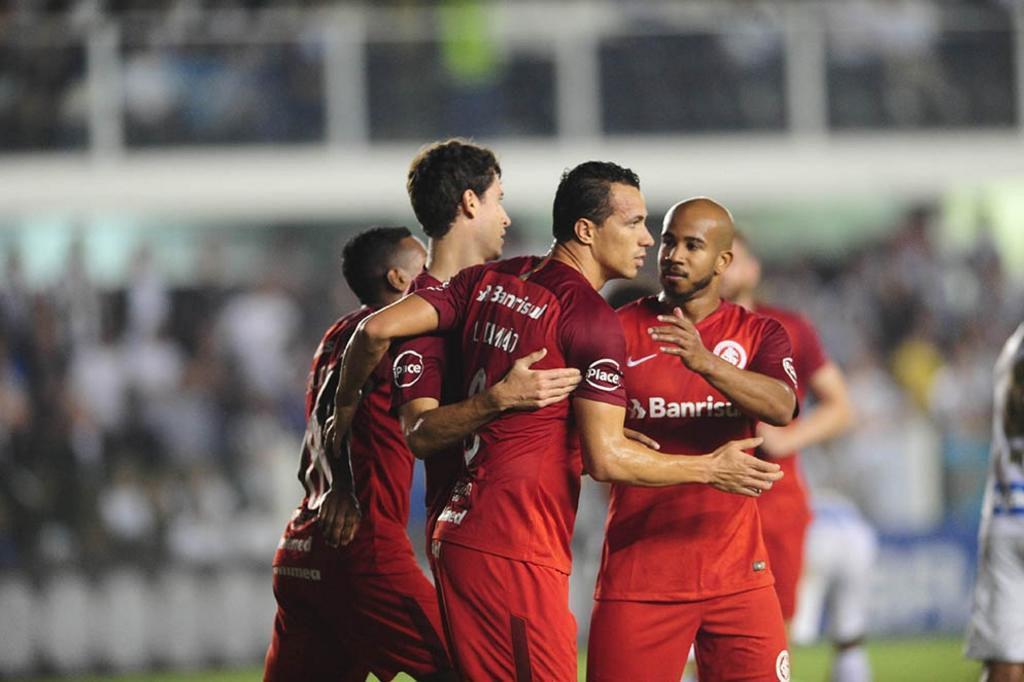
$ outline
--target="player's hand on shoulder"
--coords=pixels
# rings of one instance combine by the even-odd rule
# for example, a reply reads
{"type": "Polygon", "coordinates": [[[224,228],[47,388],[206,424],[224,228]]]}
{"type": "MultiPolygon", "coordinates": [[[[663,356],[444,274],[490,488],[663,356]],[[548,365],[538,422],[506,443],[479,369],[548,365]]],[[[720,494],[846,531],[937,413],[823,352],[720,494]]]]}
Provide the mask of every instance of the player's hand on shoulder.
{"type": "Polygon", "coordinates": [[[783,474],[778,464],[772,463],[751,456],[745,452],[761,444],[762,439],[758,437],[735,441],[731,441],[715,450],[710,456],[711,470],[709,484],[718,489],[726,492],[755,497],[772,487],[774,482],[782,478],[783,474]]]}
{"type": "Polygon", "coordinates": [[[664,344],[660,348],[661,352],[679,357],[687,368],[702,374],[708,370],[708,365],[714,356],[704,345],[699,332],[694,323],[685,317],[680,308],[674,308],[671,315],[659,315],[657,319],[664,324],[661,326],[648,328],[648,333],[654,341],[664,344]]]}
{"type": "Polygon", "coordinates": [[[361,518],[361,512],[359,504],[354,492],[332,488],[325,495],[318,510],[317,522],[328,546],[335,547],[344,546],[350,543],[358,529],[361,518]]]}
{"type": "Polygon", "coordinates": [[[547,356],[547,348],[542,348],[516,360],[506,376],[491,389],[492,396],[499,410],[536,410],[566,399],[578,385],[582,377],[581,372],[575,368],[532,369],[532,366],[547,356]]]}

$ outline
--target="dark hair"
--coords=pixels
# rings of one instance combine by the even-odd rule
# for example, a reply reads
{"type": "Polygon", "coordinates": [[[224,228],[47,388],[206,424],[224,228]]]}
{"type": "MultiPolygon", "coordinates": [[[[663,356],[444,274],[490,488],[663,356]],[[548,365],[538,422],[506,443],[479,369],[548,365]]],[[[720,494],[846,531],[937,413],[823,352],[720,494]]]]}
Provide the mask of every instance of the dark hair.
{"type": "Polygon", "coordinates": [[[431,238],[438,239],[446,235],[454,220],[464,192],[470,188],[480,197],[502,173],[493,151],[459,138],[454,138],[429,145],[421,150],[410,164],[406,184],[413,210],[425,233],[431,238]]]}
{"type": "Polygon", "coordinates": [[[616,182],[640,188],[639,178],[633,171],[610,162],[589,161],[563,173],[555,196],[553,208],[553,233],[557,242],[566,242],[574,238],[574,224],[581,218],[586,218],[597,224],[603,223],[611,213],[611,207],[609,202],[610,186],[616,182]]]}
{"type": "Polygon", "coordinates": [[[413,235],[407,227],[372,227],[356,235],[345,244],[342,255],[342,271],[346,281],[361,303],[368,305],[379,303],[383,290],[385,277],[399,252],[399,243],[404,239],[413,235]]]}

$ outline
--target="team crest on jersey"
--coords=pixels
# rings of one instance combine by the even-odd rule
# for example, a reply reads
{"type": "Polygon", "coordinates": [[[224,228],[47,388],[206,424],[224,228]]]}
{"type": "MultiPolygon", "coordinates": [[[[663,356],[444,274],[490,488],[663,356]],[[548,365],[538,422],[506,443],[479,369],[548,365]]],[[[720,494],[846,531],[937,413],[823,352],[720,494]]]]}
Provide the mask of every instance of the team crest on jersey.
{"type": "Polygon", "coordinates": [[[785,357],[782,362],[783,368],[787,375],[791,380],[794,386],[798,385],[797,375],[792,358],[790,357],[785,357]]]}
{"type": "Polygon", "coordinates": [[[791,677],[790,664],[790,659],[788,650],[784,649],[778,655],[776,661],[776,674],[779,682],[790,682],[791,677]]]}
{"type": "Polygon", "coordinates": [[[617,390],[621,385],[622,374],[620,366],[618,362],[609,358],[603,358],[592,363],[586,370],[585,379],[589,385],[599,390],[611,392],[617,390]]]}
{"type": "Polygon", "coordinates": [[[421,354],[413,350],[407,350],[398,355],[395,359],[393,366],[394,384],[400,388],[407,388],[417,383],[422,376],[424,371],[424,362],[421,354]]]}
{"type": "Polygon", "coordinates": [[[730,340],[725,340],[718,343],[713,350],[714,355],[719,357],[740,369],[744,369],[747,363],[748,357],[746,349],[736,341],[730,340]]]}

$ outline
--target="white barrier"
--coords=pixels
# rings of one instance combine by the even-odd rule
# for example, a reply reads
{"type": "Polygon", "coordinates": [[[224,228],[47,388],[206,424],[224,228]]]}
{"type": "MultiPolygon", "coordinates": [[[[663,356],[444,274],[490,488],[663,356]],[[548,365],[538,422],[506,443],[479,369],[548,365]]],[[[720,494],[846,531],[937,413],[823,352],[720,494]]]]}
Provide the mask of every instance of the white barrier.
{"type": "Polygon", "coordinates": [[[38,588],[23,576],[0,577],[0,677],[24,675],[43,669],[63,673],[80,673],[92,670],[127,672],[159,667],[190,671],[215,665],[258,666],[262,661],[272,628],[274,605],[269,570],[231,568],[205,572],[172,569],[152,580],[133,570],[118,570],[95,582],[75,573],[60,573],[44,581],[38,588]]]}

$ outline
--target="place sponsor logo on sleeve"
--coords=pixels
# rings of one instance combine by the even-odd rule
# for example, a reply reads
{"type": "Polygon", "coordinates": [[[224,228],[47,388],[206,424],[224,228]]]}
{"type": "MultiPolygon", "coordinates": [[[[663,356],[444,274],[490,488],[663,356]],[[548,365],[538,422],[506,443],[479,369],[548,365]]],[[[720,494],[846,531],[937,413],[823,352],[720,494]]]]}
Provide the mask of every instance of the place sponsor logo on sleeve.
{"type": "Polygon", "coordinates": [[[746,349],[740,344],[733,340],[723,340],[717,344],[713,350],[714,355],[719,357],[740,369],[744,369],[748,360],[748,355],[746,349]]]}
{"type": "Polygon", "coordinates": [[[782,364],[784,370],[792,382],[794,386],[798,386],[797,374],[795,368],[792,358],[787,357],[783,359],[782,364]]]}
{"type": "Polygon", "coordinates": [[[395,359],[393,366],[394,382],[397,387],[402,388],[407,388],[417,383],[424,373],[424,361],[422,355],[418,352],[414,350],[408,350],[399,354],[395,359]]]}
{"type": "Polygon", "coordinates": [[[622,373],[620,365],[617,361],[609,358],[603,358],[592,363],[586,370],[585,379],[588,385],[596,389],[609,392],[617,390],[621,387],[622,373]]]}

